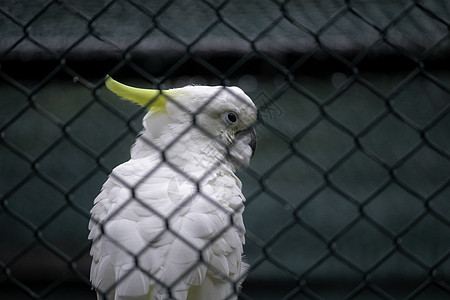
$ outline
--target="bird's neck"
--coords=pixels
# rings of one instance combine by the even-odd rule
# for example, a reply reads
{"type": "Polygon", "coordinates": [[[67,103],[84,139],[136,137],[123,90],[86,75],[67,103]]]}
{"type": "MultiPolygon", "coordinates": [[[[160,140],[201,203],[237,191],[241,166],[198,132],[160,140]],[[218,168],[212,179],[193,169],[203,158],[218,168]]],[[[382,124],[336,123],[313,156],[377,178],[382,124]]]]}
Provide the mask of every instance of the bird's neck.
{"type": "Polygon", "coordinates": [[[207,171],[210,171],[224,167],[228,168],[229,162],[226,155],[226,151],[224,145],[223,145],[212,137],[196,132],[198,133],[187,134],[180,137],[175,143],[168,145],[165,152],[168,161],[173,163],[182,168],[193,167],[207,171]]]}
{"type": "Polygon", "coordinates": [[[140,158],[156,154],[158,154],[169,163],[182,170],[195,170],[199,172],[209,172],[220,169],[228,169],[232,171],[233,169],[227,157],[227,153],[225,145],[213,137],[198,129],[199,128],[192,127],[187,130],[180,127],[169,130],[161,133],[159,137],[155,138],[149,133],[145,131],[137,138],[136,142],[131,151],[131,158],[140,158]]]}

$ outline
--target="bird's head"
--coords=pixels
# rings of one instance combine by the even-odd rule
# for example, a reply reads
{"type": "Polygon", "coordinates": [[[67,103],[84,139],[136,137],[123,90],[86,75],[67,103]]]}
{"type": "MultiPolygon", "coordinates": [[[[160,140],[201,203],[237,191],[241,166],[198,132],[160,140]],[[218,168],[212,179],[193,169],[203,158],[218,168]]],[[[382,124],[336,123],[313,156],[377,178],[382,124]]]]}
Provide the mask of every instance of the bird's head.
{"type": "Polygon", "coordinates": [[[235,169],[247,166],[255,150],[256,144],[256,134],[253,127],[257,117],[257,110],[251,99],[238,87],[212,86],[189,86],[167,90],[137,88],[124,85],[107,76],[106,87],[119,96],[147,108],[148,112],[144,118],[144,127],[147,132],[146,137],[152,141],[160,141],[162,136],[166,137],[162,146],[172,145],[175,139],[190,137],[201,139],[197,142],[208,143],[223,151],[232,163],[235,169]],[[167,140],[167,136],[173,137],[167,140]]]}

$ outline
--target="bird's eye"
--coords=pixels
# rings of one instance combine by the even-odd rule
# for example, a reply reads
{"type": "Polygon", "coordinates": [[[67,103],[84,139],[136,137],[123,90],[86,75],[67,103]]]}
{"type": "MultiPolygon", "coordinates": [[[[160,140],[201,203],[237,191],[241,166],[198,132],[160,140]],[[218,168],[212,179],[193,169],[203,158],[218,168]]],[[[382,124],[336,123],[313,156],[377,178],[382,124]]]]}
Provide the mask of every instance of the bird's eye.
{"type": "Polygon", "coordinates": [[[230,124],[234,124],[236,123],[238,118],[237,119],[237,115],[233,112],[229,112],[225,114],[225,118],[226,122],[230,124]]]}

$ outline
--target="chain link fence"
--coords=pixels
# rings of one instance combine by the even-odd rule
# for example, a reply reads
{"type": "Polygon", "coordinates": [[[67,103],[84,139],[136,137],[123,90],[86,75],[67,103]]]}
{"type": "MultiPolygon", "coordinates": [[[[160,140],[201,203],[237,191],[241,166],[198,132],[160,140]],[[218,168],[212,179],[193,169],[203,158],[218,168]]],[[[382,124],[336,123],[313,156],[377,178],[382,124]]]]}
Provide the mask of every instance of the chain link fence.
{"type": "Polygon", "coordinates": [[[24,2],[0,1],[0,177],[0,299],[96,299],[88,278],[90,261],[87,225],[92,202],[112,169],[129,158],[129,149],[141,128],[143,111],[106,91],[103,79],[107,73],[129,84],[158,88],[179,87],[188,84],[239,85],[259,107],[258,149],[248,170],[239,173],[247,200],[244,215],[247,231],[245,253],[251,268],[240,295],[241,299],[448,299],[450,295],[450,42],[450,4],[445,0],[419,1],[236,1],[147,1],[133,0],[99,1],[61,0],[24,2]]]}

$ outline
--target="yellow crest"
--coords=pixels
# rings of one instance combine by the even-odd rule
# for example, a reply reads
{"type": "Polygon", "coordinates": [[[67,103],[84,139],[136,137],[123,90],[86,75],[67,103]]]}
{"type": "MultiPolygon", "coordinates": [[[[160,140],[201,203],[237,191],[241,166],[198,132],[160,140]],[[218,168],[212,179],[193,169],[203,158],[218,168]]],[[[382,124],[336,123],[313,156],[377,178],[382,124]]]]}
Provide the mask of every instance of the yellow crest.
{"type": "Polygon", "coordinates": [[[106,87],[113,92],[122,98],[136,103],[143,107],[145,107],[149,110],[155,113],[166,113],[166,102],[167,98],[174,94],[174,91],[168,90],[149,89],[139,88],[128,86],[117,81],[113,79],[109,76],[107,76],[105,82],[106,87]]]}

